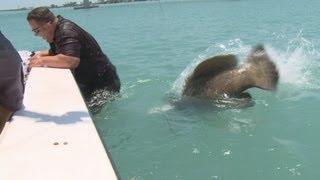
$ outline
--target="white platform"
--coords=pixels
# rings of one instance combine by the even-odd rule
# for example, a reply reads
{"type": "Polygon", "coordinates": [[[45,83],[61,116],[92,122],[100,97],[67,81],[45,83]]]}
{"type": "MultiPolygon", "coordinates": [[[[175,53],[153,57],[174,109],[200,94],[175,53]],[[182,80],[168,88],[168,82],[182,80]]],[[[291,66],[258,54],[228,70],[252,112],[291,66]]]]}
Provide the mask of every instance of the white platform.
{"type": "Polygon", "coordinates": [[[16,113],[11,122],[6,124],[4,131],[0,137],[0,180],[113,180],[118,178],[115,172],[94,125],[70,71],[69,70],[42,68],[33,68],[28,80],[25,93],[24,105],[24,109],[16,113]]]}

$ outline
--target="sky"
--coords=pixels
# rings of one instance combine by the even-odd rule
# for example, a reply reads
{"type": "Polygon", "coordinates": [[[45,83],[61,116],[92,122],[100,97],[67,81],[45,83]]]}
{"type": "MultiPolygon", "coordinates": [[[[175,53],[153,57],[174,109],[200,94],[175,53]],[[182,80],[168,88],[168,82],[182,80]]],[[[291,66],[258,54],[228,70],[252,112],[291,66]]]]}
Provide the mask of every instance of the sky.
{"type": "Polygon", "coordinates": [[[13,9],[25,7],[33,7],[47,5],[55,4],[57,5],[61,5],[67,2],[82,2],[82,0],[0,0],[0,10],[11,9],[13,9]]]}

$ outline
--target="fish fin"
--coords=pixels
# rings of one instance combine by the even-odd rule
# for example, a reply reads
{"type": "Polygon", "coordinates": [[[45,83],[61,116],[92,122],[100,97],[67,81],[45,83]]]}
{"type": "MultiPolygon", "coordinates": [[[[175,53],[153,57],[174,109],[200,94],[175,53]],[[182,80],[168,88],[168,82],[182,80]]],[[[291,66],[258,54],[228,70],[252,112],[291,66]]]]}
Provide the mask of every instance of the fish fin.
{"type": "Polygon", "coordinates": [[[212,76],[214,76],[226,70],[232,69],[236,67],[237,65],[237,61],[236,56],[231,54],[226,54],[228,55],[221,55],[212,57],[207,59],[203,61],[198,65],[197,66],[193,72],[192,76],[195,78],[203,76],[207,76],[208,74],[212,76]]]}
{"type": "Polygon", "coordinates": [[[274,63],[267,54],[263,45],[257,45],[257,46],[253,48],[246,61],[247,65],[248,68],[249,66],[249,74],[253,81],[253,86],[256,87],[267,90],[272,90],[276,89],[279,77],[279,73],[274,63]]]}
{"type": "Polygon", "coordinates": [[[225,55],[215,56],[207,59],[202,62],[196,67],[191,75],[187,78],[183,92],[184,95],[192,96],[196,96],[196,92],[197,93],[201,92],[199,91],[204,85],[204,84],[218,74],[222,73],[224,71],[232,69],[236,67],[237,65],[237,61],[236,56],[231,54],[229,54],[225,55]]]}

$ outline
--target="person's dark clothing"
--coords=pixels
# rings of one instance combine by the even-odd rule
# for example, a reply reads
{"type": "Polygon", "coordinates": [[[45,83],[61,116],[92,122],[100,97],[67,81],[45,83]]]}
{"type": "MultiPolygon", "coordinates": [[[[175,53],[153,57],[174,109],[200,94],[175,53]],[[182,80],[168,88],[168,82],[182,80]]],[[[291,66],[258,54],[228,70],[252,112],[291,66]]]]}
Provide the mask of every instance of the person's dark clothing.
{"type": "Polygon", "coordinates": [[[78,85],[82,93],[86,98],[92,94],[94,90],[101,89],[105,89],[112,92],[119,92],[120,88],[120,81],[118,75],[117,75],[115,66],[111,63],[106,55],[102,51],[96,40],[87,32],[80,27],[76,24],[71,21],[60,16],[58,16],[58,20],[57,27],[55,31],[53,43],[50,43],[50,54],[55,55],[59,54],[63,54],[69,56],[76,57],[80,58],[80,63],[77,68],[74,69],[73,74],[78,85]]]}
{"type": "Polygon", "coordinates": [[[18,53],[7,38],[0,32],[0,105],[12,111],[15,111],[21,108],[22,105],[24,89],[21,59],[20,55],[18,53]]]}

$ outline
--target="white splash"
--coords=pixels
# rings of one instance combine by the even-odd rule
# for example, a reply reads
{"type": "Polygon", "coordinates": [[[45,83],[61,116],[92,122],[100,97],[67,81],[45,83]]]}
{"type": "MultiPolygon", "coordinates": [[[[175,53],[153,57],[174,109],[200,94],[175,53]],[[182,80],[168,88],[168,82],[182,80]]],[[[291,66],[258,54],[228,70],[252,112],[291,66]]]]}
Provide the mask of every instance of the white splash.
{"type": "Polygon", "coordinates": [[[137,82],[142,84],[143,83],[150,82],[151,80],[152,79],[148,79],[140,80],[140,78],[137,82]]]}
{"type": "Polygon", "coordinates": [[[168,111],[174,108],[175,107],[169,104],[166,104],[160,107],[155,107],[149,110],[149,114],[159,113],[168,111]]]}
{"type": "Polygon", "coordinates": [[[192,152],[194,154],[199,154],[201,152],[196,148],[194,148],[192,152]]]}
{"type": "Polygon", "coordinates": [[[225,151],[224,151],[223,155],[226,156],[230,155],[232,153],[231,150],[227,150],[225,151]]]}
{"type": "Polygon", "coordinates": [[[303,37],[302,32],[299,32],[297,36],[291,40],[289,42],[286,50],[276,49],[270,46],[267,46],[267,51],[270,57],[277,65],[278,69],[280,73],[280,83],[293,85],[301,88],[312,89],[316,89],[320,88],[320,83],[318,79],[318,75],[316,74],[317,70],[320,66],[320,64],[318,61],[320,57],[320,52],[317,51],[313,43],[309,40],[303,37]]]}

